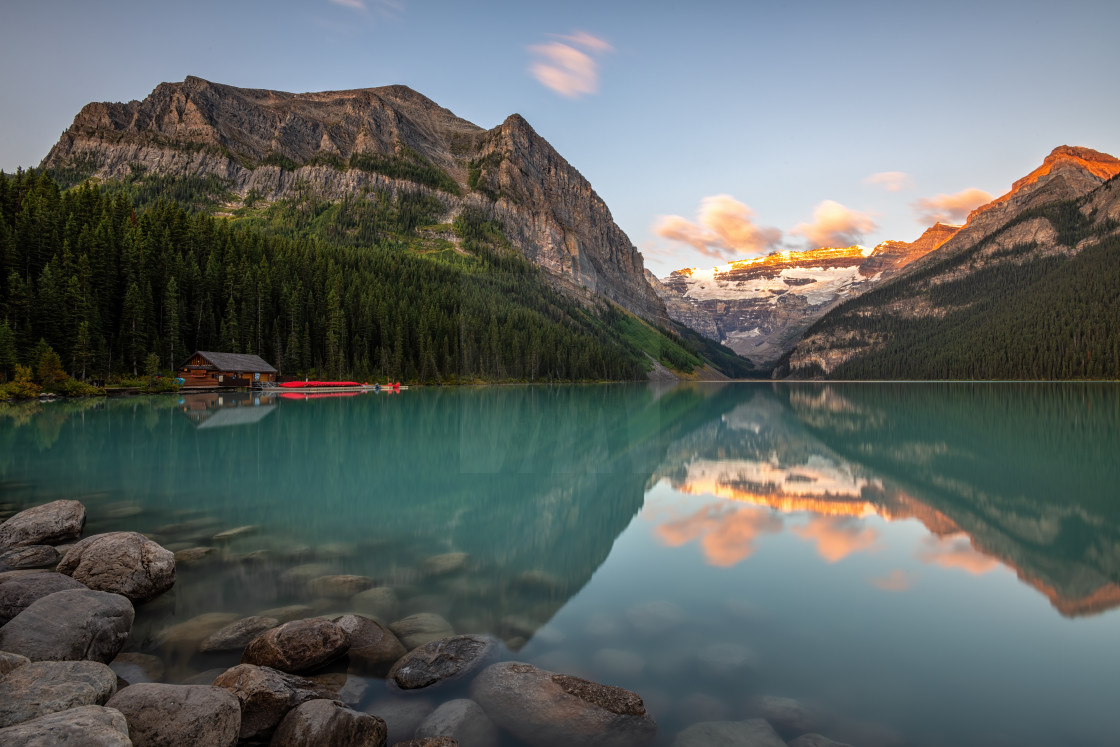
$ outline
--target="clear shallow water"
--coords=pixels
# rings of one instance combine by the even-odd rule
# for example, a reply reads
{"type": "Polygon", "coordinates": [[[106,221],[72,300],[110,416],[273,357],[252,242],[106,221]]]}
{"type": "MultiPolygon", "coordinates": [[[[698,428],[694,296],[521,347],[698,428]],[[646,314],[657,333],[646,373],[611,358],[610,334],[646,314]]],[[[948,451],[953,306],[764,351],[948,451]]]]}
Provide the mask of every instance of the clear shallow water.
{"type": "MultiPolygon", "coordinates": [[[[506,656],[636,690],[660,724],[662,744],[691,722],[753,716],[758,696],[796,697],[813,713],[818,732],[858,745],[1112,745],[1120,729],[1120,415],[1120,388],[1115,385],[740,385],[653,388],[623,385],[436,390],[309,400],[209,395],[0,407],[0,500],[6,512],[60,497],[80,498],[90,513],[86,531],[143,530],[171,549],[219,545],[221,559],[199,568],[182,567],[174,591],[140,609],[129,648],[162,657],[169,682],[237,662],[237,654],[198,654],[192,641],[165,643],[164,631],[207,612],[250,614],[287,604],[308,604],[315,614],[352,611],[348,598],[324,598],[307,577],[355,573],[397,590],[399,616],[424,611],[440,613],[460,632],[490,632],[508,641],[506,656]],[[424,569],[427,557],[451,552],[469,553],[464,569],[439,576],[424,569]],[[256,530],[231,542],[214,543],[213,534],[247,524],[256,530]]],[[[362,703],[383,696],[376,681],[362,703]]]]}

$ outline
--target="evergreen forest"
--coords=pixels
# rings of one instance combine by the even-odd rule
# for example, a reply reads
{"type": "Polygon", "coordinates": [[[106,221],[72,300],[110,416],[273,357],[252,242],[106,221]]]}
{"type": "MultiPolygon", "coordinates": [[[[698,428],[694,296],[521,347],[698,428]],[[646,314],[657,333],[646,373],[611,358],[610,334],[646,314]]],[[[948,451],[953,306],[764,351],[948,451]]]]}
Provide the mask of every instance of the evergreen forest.
{"type": "Polygon", "coordinates": [[[749,364],[724,349],[677,330],[658,329],[607,301],[589,309],[551,288],[543,272],[526,261],[506,240],[500,224],[481,210],[463,210],[451,225],[436,224],[443,207],[423,191],[376,192],[329,204],[307,197],[254,209],[252,199],[231,219],[210,216],[222,185],[184,181],[153,186],[148,179],[62,187],[46,172],[30,170],[0,176],[0,382],[15,376],[18,366],[34,366],[48,345],[75,378],[100,381],[138,375],[157,360],[162,370],[175,369],[193,350],[256,353],[277,367],[282,376],[418,382],[631,380],[644,378],[654,359],[685,374],[704,364],[707,354],[730,376],[747,373],[749,364]]]}

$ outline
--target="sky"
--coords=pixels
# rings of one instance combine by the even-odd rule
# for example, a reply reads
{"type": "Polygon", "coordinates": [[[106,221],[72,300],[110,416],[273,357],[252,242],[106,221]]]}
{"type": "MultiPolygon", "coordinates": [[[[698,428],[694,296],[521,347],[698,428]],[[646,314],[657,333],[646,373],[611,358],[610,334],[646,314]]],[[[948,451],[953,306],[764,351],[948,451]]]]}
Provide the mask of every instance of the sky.
{"type": "Polygon", "coordinates": [[[155,1],[0,0],[0,170],[36,165],[87,102],[143,99],[158,83],[193,76],[238,86],[299,92],[406,84],[480,127],[491,128],[518,112],[590,181],[657,276],[687,266],[707,267],[780,249],[915,239],[932,221],[962,222],[969,209],[1005,192],[1059,144],[1081,145],[1120,156],[1120,98],[1116,84],[1120,47],[1115,41],[1120,5],[1115,0],[1050,2],[816,2],[809,0],[709,2],[378,0],[201,0],[187,4],[155,1]]]}

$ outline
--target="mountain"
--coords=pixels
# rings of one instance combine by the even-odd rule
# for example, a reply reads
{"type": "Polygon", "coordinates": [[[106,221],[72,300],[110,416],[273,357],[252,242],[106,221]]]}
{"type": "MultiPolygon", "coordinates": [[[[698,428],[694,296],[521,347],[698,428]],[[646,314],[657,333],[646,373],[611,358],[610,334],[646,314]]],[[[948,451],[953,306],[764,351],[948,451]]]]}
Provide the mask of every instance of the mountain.
{"type": "Polygon", "coordinates": [[[894,279],[835,308],[816,322],[775,370],[775,376],[853,378],[1032,378],[1036,379],[1120,377],[1120,280],[1120,159],[1085,148],[1063,146],[1054,150],[1038,169],[1016,182],[1008,193],[973,211],[966,224],[938,249],[911,263],[894,279]]]}
{"type": "Polygon", "coordinates": [[[685,268],[658,280],[647,272],[647,279],[664,302],[671,318],[726,346],[760,366],[770,366],[795,345],[804,330],[836,304],[866,291],[947,242],[960,227],[937,223],[914,242],[886,241],[873,248],[853,247],[777,252],[761,258],[736,261],[712,268],[685,268]]]}
{"type": "Polygon", "coordinates": [[[642,256],[619,227],[588,181],[516,113],[489,131],[460,118],[408,87],[399,86],[300,94],[240,88],[188,76],[182,83],[160,83],[144,101],[85,105],[40,165],[71,184],[89,177],[166,185],[168,177],[200,187],[219,211],[234,217],[251,217],[283,203],[305,205],[310,200],[337,201],[381,190],[419,192],[439,202],[433,224],[450,224],[464,209],[479,208],[502,225],[508,241],[530,261],[545,269],[558,289],[582,299],[607,298],[651,322],[669,326],[664,307],[644,278],[642,256]]]}

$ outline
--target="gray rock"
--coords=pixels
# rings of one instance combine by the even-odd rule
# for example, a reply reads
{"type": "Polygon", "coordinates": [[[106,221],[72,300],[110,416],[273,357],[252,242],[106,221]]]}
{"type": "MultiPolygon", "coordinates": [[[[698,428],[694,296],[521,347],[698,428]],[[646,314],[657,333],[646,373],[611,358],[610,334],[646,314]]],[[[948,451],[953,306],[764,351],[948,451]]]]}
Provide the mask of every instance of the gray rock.
{"type": "Polygon", "coordinates": [[[305,618],[313,614],[313,610],[311,606],[304,604],[294,604],[281,607],[264,610],[259,613],[259,617],[267,617],[276,618],[282,623],[305,618]]]}
{"type": "Polygon", "coordinates": [[[0,583],[0,625],[14,617],[35,601],[54,592],[73,589],[86,589],[85,585],[64,574],[52,572],[27,574],[0,583]]]}
{"type": "Polygon", "coordinates": [[[358,615],[344,615],[333,618],[334,622],[346,632],[350,639],[349,659],[352,670],[367,672],[383,677],[394,664],[407,653],[404,646],[391,631],[372,619],[358,615]]]}
{"type": "Polygon", "coordinates": [[[86,589],[72,589],[53,593],[38,599],[0,629],[0,649],[24,655],[33,661],[69,661],[86,659],[107,664],[116,657],[128,637],[134,618],[133,606],[124,596],[86,589]]]}
{"type": "Polygon", "coordinates": [[[603,685],[572,676],[555,674],[521,662],[502,662],[489,667],[476,677],[471,687],[472,697],[495,723],[532,747],[556,747],[574,745],[587,745],[597,747],[627,747],[647,744],[656,736],[657,726],[637,694],[621,688],[603,685]]]}
{"type": "Polygon", "coordinates": [[[156,640],[159,645],[174,648],[195,648],[209,636],[226,626],[237,621],[240,617],[234,613],[209,612],[200,614],[190,619],[164,629],[156,636],[156,640]]]}
{"type": "Polygon", "coordinates": [[[17,668],[30,663],[30,659],[21,655],[4,651],[0,651],[0,677],[17,668]]]}
{"type": "Polygon", "coordinates": [[[392,587],[383,586],[362,591],[354,595],[350,601],[352,608],[358,612],[372,616],[381,620],[392,620],[396,618],[399,608],[399,600],[395,591],[392,587]]]}
{"type": "Polygon", "coordinates": [[[118,654],[109,664],[118,677],[131,685],[141,683],[158,682],[163,679],[165,668],[162,660],[155,656],[140,653],[130,652],[118,654]]]}
{"type": "Polygon", "coordinates": [[[391,744],[410,739],[414,736],[416,730],[425,718],[435,710],[435,704],[425,698],[408,697],[410,698],[391,698],[379,700],[367,706],[366,711],[379,717],[386,723],[388,731],[387,740],[391,744]]]}
{"type": "Polygon", "coordinates": [[[72,500],[58,500],[19,512],[0,525],[0,550],[27,545],[51,545],[60,543],[80,536],[85,524],[86,516],[85,508],[80,502],[72,500]]]}
{"type": "Polygon", "coordinates": [[[852,745],[835,741],[816,733],[810,733],[799,736],[788,743],[788,747],[852,747],[852,745]]]}
{"type": "Polygon", "coordinates": [[[431,686],[441,682],[466,676],[480,668],[496,648],[495,639],[473,635],[461,635],[435,640],[418,647],[398,660],[389,671],[388,678],[398,687],[404,690],[412,690],[431,686]]]}
{"type": "Polygon", "coordinates": [[[50,573],[50,569],[20,569],[18,570],[0,571],[0,585],[1,585],[12,579],[19,578],[34,574],[50,573]]]}
{"type": "Polygon", "coordinates": [[[58,567],[59,572],[69,575],[92,589],[122,594],[135,602],[152,599],[170,588],[175,583],[175,563],[173,554],[137,532],[112,532],[91,536],[78,542],[66,553],[58,567]]]}
{"type": "Polygon", "coordinates": [[[132,685],[116,693],[106,705],[121,712],[127,720],[129,735],[136,747],[152,746],[167,747],[231,747],[237,742],[241,721],[240,703],[236,697],[226,689],[202,685],[176,685],[156,683],[141,683],[132,685]]]}
{"type": "Polygon", "coordinates": [[[433,556],[428,558],[423,562],[422,567],[423,572],[432,575],[444,575],[456,572],[465,568],[470,558],[469,554],[464,552],[454,552],[433,556]]]}
{"type": "Polygon", "coordinates": [[[255,638],[247,645],[242,655],[242,663],[269,667],[290,673],[296,673],[312,671],[346,654],[350,647],[349,637],[343,629],[329,620],[317,618],[289,622],[266,631],[255,638]]]}
{"type": "Polygon", "coordinates": [[[442,736],[436,737],[424,737],[407,740],[394,743],[391,747],[459,747],[459,741],[452,737],[442,736]]]}
{"type": "Polygon", "coordinates": [[[331,565],[323,563],[309,563],[295,566],[286,570],[280,574],[279,581],[284,584],[302,587],[314,579],[328,574],[333,569],[331,565]]]}
{"type": "Polygon", "coordinates": [[[442,617],[433,613],[417,613],[392,623],[388,626],[406,648],[410,650],[434,640],[454,635],[454,631],[451,625],[442,617]]]}
{"type": "Polygon", "coordinates": [[[374,683],[372,679],[365,677],[354,675],[348,675],[345,683],[338,693],[338,700],[353,708],[359,707],[365,699],[367,694],[374,683]]]}
{"type": "Polygon", "coordinates": [[[27,545],[0,552],[0,569],[13,570],[21,569],[50,567],[56,564],[60,557],[58,550],[48,545],[27,545]]]}
{"type": "Polygon", "coordinates": [[[334,699],[337,693],[314,681],[269,668],[245,664],[241,664],[226,671],[214,680],[214,686],[223,688],[231,692],[239,701],[241,712],[241,724],[239,735],[240,740],[266,740],[273,732],[287,713],[293,708],[305,702],[318,698],[334,699]]]}
{"type": "Polygon", "coordinates": [[[347,599],[360,592],[370,589],[374,584],[373,580],[367,577],[358,575],[325,575],[313,579],[307,583],[309,593],[321,597],[332,599],[347,599]]]}
{"type": "Polygon", "coordinates": [[[254,525],[245,525],[220,532],[212,536],[212,541],[217,544],[228,543],[234,540],[254,534],[258,531],[258,527],[254,525]]]}
{"type": "Polygon", "coordinates": [[[496,727],[480,706],[471,699],[456,699],[444,703],[426,717],[416,729],[415,736],[419,738],[444,736],[453,738],[464,747],[487,747],[498,743],[498,733],[496,727]]]}
{"type": "Polygon", "coordinates": [[[277,728],[270,743],[270,747],[304,747],[312,744],[381,747],[386,744],[387,730],[385,722],[379,717],[354,711],[338,700],[315,699],[304,703],[289,711],[277,728]]]}
{"type": "Polygon", "coordinates": [[[240,650],[260,634],[281,624],[277,618],[254,616],[250,616],[236,621],[211,634],[201,641],[198,649],[203,652],[213,651],[240,650]]]}
{"type": "Polygon", "coordinates": [[[9,726],[81,705],[103,705],[116,692],[116,676],[108,666],[97,662],[87,661],[59,662],[31,662],[0,677],[0,727],[9,726]]]}
{"type": "Polygon", "coordinates": [[[9,747],[56,747],[60,745],[79,745],[83,747],[132,747],[133,743],[128,737],[128,727],[124,715],[113,709],[95,705],[85,705],[50,714],[12,726],[0,729],[0,743],[9,747]]]}
{"type": "Polygon", "coordinates": [[[764,718],[782,735],[790,737],[811,732],[818,726],[818,720],[811,710],[802,703],[792,698],[773,696],[762,696],[754,700],[752,712],[758,716],[764,718]]]}
{"type": "Polygon", "coordinates": [[[694,724],[680,732],[672,743],[672,747],[708,747],[712,745],[720,745],[724,747],[786,747],[785,743],[764,718],[735,721],[705,722],[694,724]]]}
{"type": "Polygon", "coordinates": [[[217,559],[217,552],[216,548],[210,547],[192,547],[180,550],[174,553],[174,559],[177,567],[185,567],[201,565],[211,562],[217,559]]]}

